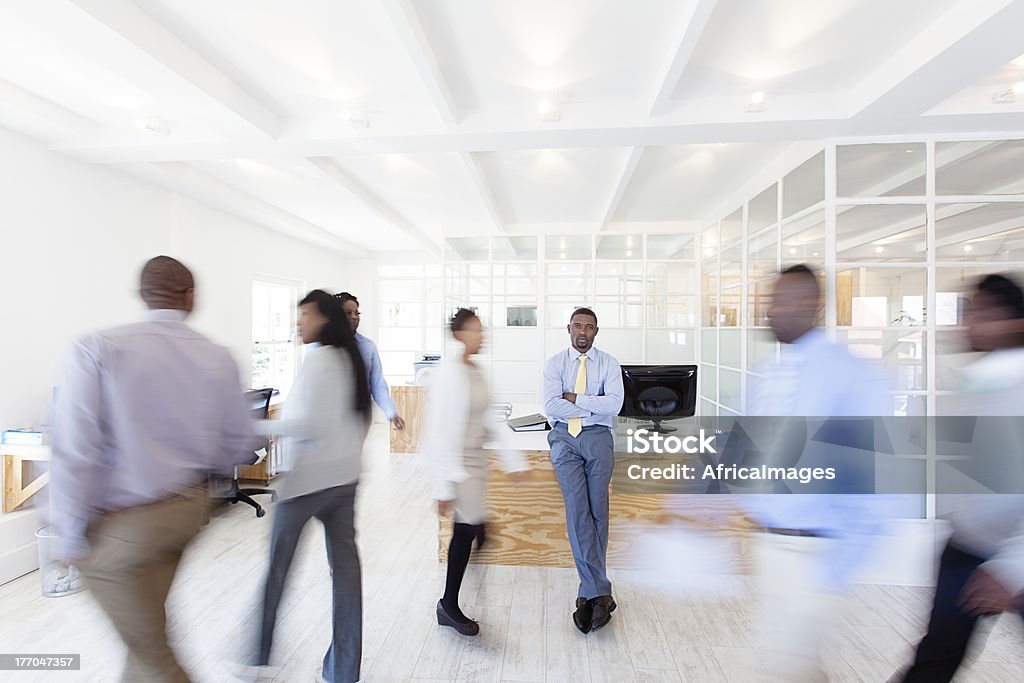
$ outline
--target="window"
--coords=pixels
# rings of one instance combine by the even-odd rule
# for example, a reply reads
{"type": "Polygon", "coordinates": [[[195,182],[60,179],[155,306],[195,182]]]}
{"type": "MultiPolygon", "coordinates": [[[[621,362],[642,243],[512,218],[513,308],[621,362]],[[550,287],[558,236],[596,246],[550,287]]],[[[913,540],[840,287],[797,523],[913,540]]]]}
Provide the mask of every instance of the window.
{"type": "MultiPolygon", "coordinates": [[[[375,339],[381,359],[383,373],[390,386],[399,385],[414,381],[415,363],[421,360],[424,354],[438,354],[443,353],[445,317],[443,309],[443,290],[442,269],[439,264],[422,264],[379,264],[377,268],[377,289],[380,316],[375,339]]],[[[464,271],[448,273],[450,278],[459,277],[460,286],[475,287],[478,282],[486,282],[487,278],[465,266],[464,271]]],[[[470,239],[458,244],[463,252],[473,255],[486,254],[488,243],[470,239]]]]}
{"type": "Polygon", "coordinates": [[[274,387],[286,395],[295,377],[296,365],[297,329],[296,308],[298,293],[297,283],[291,284],[281,281],[254,280],[252,290],[252,358],[250,383],[252,388],[274,387]]]}

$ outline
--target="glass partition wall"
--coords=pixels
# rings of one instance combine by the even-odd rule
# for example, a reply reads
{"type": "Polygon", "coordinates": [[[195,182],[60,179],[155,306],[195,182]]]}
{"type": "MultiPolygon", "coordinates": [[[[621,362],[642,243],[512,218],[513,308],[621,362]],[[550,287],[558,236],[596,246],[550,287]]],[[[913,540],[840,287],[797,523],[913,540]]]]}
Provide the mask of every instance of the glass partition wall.
{"type": "MultiPolygon", "coordinates": [[[[1020,283],[1024,263],[1024,140],[924,140],[895,142],[828,142],[819,152],[701,233],[700,413],[730,415],[746,411],[749,380],[780,352],[766,325],[771,282],[778,270],[796,263],[805,263],[820,272],[825,299],[821,322],[830,338],[847,346],[850,352],[883,365],[891,381],[889,410],[896,416],[948,415],[960,368],[973,359],[966,346],[963,328],[964,298],[980,276],[994,272],[1015,274],[1020,283]]],[[[900,467],[923,483],[935,481],[937,462],[932,458],[897,454],[900,467]]],[[[906,498],[902,517],[934,519],[936,511],[934,495],[906,498]]]]}
{"type": "Polygon", "coordinates": [[[768,331],[766,314],[774,275],[789,264],[804,263],[819,271],[826,298],[821,321],[830,337],[847,345],[852,353],[882,363],[891,377],[891,410],[894,415],[941,415],[955,382],[956,371],[971,359],[963,344],[963,301],[966,292],[981,275],[994,272],[1024,273],[1024,140],[929,140],[825,143],[820,151],[702,232],[700,242],[700,412],[707,414],[742,414],[746,409],[749,378],[777,355],[777,345],[768,331]]]}
{"type": "Polygon", "coordinates": [[[695,362],[698,301],[696,275],[696,235],[636,234],[591,234],[454,238],[447,240],[445,258],[445,317],[462,305],[477,310],[488,332],[488,342],[479,360],[489,369],[495,399],[535,407],[539,402],[540,378],[545,358],[568,346],[567,323],[573,309],[587,305],[598,314],[600,331],[595,346],[615,355],[622,363],[686,363],[695,362]]]}

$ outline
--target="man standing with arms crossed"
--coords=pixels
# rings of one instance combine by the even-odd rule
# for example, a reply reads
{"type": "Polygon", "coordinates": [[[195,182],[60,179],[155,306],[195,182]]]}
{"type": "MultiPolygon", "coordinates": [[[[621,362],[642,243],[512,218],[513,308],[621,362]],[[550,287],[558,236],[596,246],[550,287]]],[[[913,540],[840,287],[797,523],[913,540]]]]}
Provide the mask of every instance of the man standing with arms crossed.
{"type": "Polygon", "coordinates": [[[571,316],[567,329],[572,346],[548,359],[544,370],[542,396],[545,412],[554,425],[548,436],[552,462],[562,493],[566,510],[567,530],[580,582],[572,621],[583,634],[601,628],[609,622],[616,607],[606,569],[609,517],[609,487],[613,470],[614,433],[615,421],[623,403],[623,384],[619,363],[615,358],[593,346],[598,330],[597,315],[590,308],[578,308],[571,316]]]}
{"type": "Polygon", "coordinates": [[[390,394],[388,385],[383,375],[381,362],[376,346],[373,341],[357,332],[361,318],[358,299],[348,292],[342,292],[335,295],[341,302],[362,356],[367,372],[371,396],[384,413],[389,422],[398,430],[405,429],[404,419],[397,412],[397,408],[390,394]]]}
{"type": "Polygon", "coordinates": [[[59,381],[51,469],[52,524],[60,540],[57,555],[79,566],[89,588],[127,646],[127,661],[122,681],[165,683],[189,681],[167,642],[165,604],[182,552],[205,521],[209,507],[205,484],[210,473],[227,474],[251,455],[255,440],[240,386],[238,369],[226,348],[216,345],[184,323],[194,304],[194,282],[191,272],[174,258],[159,256],[148,261],[141,274],[141,296],[149,309],[142,321],[87,335],[74,343],[59,381]]]}

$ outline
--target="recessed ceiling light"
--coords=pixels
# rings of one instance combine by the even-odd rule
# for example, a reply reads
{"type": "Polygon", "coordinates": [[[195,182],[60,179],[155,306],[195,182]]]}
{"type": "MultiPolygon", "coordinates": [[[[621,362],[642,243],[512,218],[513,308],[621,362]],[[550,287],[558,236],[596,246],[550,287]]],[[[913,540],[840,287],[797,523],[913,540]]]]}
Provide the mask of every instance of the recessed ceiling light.
{"type": "Polygon", "coordinates": [[[812,256],[818,256],[819,254],[819,252],[813,252],[812,256]]]}
{"type": "Polygon", "coordinates": [[[882,246],[876,246],[874,249],[875,253],[883,253],[884,249],[884,247],[882,246]]]}
{"type": "Polygon", "coordinates": [[[625,253],[626,258],[627,257],[631,257],[633,253],[631,250],[627,250],[625,253]]]}
{"type": "Polygon", "coordinates": [[[1024,81],[1014,83],[1012,90],[1017,94],[1024,94],[1024,81]]]}
{"type": "Polygon", "coordinates": [[[792,246],[789,250],[789,254],[792,255],[796,254],[796,248],[792,248],[792,246]]]}
{"type": "Polygon", "coordinates": [[[970,244],[966,244],[963,248],[964,252],[969,252],[973,251],[973,246],[970,244]]]}
{"type": "Polygon", "coordinates": [[[171,131],[168,123],[157,119],[139,119],[134,122],[135,128],[150,134],[164,136],[169,135],[171,131]]]}
{"type": "Polygon", "coordinates": [[[551,100],[543,99],[538,104],[538,113],[542,121],[560,121],[560,113],[551,100]]]}
{"type": "Polygon", "coordinates": [[[914,153],[914,150],[912,149],[906,149],[905,152],[909,154],[912,153],[914,153]]]}
{"type": "Polygon", "coordinates": [[[758,113],[763,112],[766,108],[766,98],[763,92],[758,91],[752,94],[749,102],[745,107],[745,111],[748,113],[758,113]]]}
{"type": "Polygon", "coordinates": [[[348,109],[344,109],[340,111],[340,118],[348,123],[353,128],[368,128],[370,124],[369,120],[365,114],[348,109]]]}

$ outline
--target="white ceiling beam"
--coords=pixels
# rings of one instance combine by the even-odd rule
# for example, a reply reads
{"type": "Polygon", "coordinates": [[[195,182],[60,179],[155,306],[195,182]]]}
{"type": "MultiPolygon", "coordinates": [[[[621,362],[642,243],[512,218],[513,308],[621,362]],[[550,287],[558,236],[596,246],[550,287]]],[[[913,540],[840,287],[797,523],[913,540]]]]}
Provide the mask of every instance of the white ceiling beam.
{"type": "Polygon", "coordinates": [[[613,218],[645,151],[645,147],[635,147],[630,150],[618,180],[600,223],[599,230],[605,230],[613,218]]]}
{"type": "MultiPolygon", "coordinates": [[[[1024,216],[1018,216],[998,222],[980,226],[936,239],[936,248],[941,248],[958,245],[967,242],[1000,236],[1004,233],[1018,230],[1024,226],[1024,216]]],[[[1006,237],[1002,238],[1005,242],[1006,237]]]]}
{"type": "Polygon", "coordinates": [[[123,163],[145,161],[178,161],[234,158],[342,156],[348,154],[437,153],[597,147],[642,147],[719,142],[768,142],[823,139],[837,136],[842,130],[840,121],[828,119],[794,121],[724,122],[671,125],[635,125],[569,129],[539,129],[471,132],[458,130],[423,133],[413,132],[333,138],[306,139],[284,138],[275,141],[246,143],[170,142],[146,146],[118,144],[107,141],[89,141],[56,145],[53,149],[95,163],[123,163]]]}
{"type": "Polygon", "coordinates": [[[427,251],[439,257],[441,253],[440,246],[425,233],[358,180],[350,175],[331,159],[322,157],[307,159],[311,166],[345,190],[354,198],[386,222],[401,230],[427,251]]]}
{"type": "Polygon", "coordinates": [[[458,153],[467,171],[481,201],[484,205],[493,223],[495,230],[501,234],[505,229],[504,221],[496,204],[491,187],[478,161],[471,152],[466,151],[458,153]]]}
{"type": "Polygon", "coordinates": [[[210,176],[185,163],[171,162],[167,163],[126,165],[123,169],[166,189],[192,197],[205,204],[266,228],[305,242],[359,258],[369,258],[369,252],[329,231],[210,176]]]}
{"type": "Polygon", "coordinates": [[[418,73],[437,111],[446,125],[454,127],[459,121],[458,110],[425,32],[410,0],[382,0],[383,6],[407,53],[418,73]]]}
{"type": "Polygon", "coordinates": [[[965,87],[990,74],[1020,55],[1022,48],[1019,32],[1011,28],[1024,25],[1024,0],[961,0],[912,39],[849,93],[849,117],[868,122],[912,119],[919,116],[965,87]]]}
{"type": "MultiPolygon", "coordinates": [[[[50,5],[51,22],[61,21],[61,16],[52,14],[63,5],[72,5],[109,31],[115,33],[141,53],[170,72],[211,101],[245,123],[260,135],[272,139],[278,136],[280,123],[276,114],[129,0],[63,0],[58,3],[48,0],[26,4],[37,6],[33,9],[18,10],[27,13],[33,13],[32,18],[43,21],[50,5]]],[[[63,31],[62,40],[73,39],[71,47],[94,59],[103,67],[130,80],[138,87],[148,89],[153,87],[152,79],[146,79],[145,70],[125,63],[123,49],[111,48],[108,40],[100,45],[90,43],[91,35],[79,35],[74,31],[63,31]]]]}
{"type": "Polygon", "coordinates": [[[8,81],[0,80],[0,103],[8,105],[63,128],[72,134],[83,135],[95,135],[100,128],[98,123],[58,104],[35,94],[8,81]]]}
{"type": "Polygon", "coordinates": [[[716,5],[717,0],[691,0],[685,9],[681,24],[679,37],[670,56],[660,74],[659,85],[648,107],[649,116],[658,116],[667,110],[674,93],[716,5]]]}

